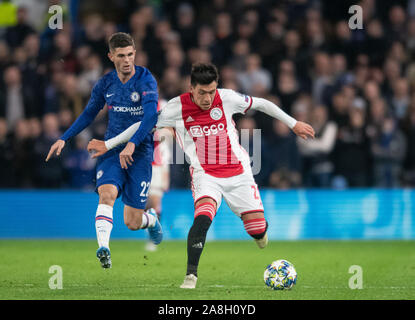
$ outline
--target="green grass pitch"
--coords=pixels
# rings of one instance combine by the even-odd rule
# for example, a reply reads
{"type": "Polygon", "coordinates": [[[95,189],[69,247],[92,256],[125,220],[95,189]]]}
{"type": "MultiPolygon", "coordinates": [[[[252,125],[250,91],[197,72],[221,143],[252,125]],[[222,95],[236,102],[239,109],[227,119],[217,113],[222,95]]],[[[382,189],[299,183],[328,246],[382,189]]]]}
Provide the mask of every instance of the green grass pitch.
{"type": "Polygon", "coordinates": [[[145,252],[143,241],[123,240],[112,240],[111,245],[113,268],[105,270],[101,268],[95,256],[97,246],[95,240],[0,240],[0,299],[78,299],[195,300],[263,300],[309,299],[415,299],[415,241],[271,241],[266,249],[259,250],[253,241],[208,241],[201,258],[198,285],[195,290],[186,290],[178,288],[184,277],[186,265],[186,241],[166,241],[161,244],[156,252],[145,252]],[[291,291],[271,291],[263,284],[263,273],[268,263],[281,258],[287,259],[293,263],[298,273],[298,282],[291,291]],[[362,267],[363,289],[349,289],[349,279],[354,275],[348,271],[353,264],[362,267]],[[55,274],[48,271],[52,265],[59,265],[62,269],[63,289],[49,289],[49,279],[55,274]]]}

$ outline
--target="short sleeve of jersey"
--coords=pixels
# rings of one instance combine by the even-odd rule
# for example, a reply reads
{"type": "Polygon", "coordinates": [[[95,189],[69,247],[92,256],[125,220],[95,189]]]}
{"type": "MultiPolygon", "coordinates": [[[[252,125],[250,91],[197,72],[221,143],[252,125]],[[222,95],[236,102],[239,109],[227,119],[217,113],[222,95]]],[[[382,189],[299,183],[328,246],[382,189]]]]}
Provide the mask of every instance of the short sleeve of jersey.
{"type": "Polygon", "coordinates": [[[225,108],[229,108],[232,110],[232,114],[237,113],[242,113],[244,114],[251,108],[252,104],[252,97],[235,91],[230,89],[219,89],[219,92],[223,102],[223,107],[225,108]]]}
{"type": "Polygon", "coordinates": [[[161,109],[156,126],[158,128],[171,127],[175,128],[177,124],[178,123],[176,122],[181,120],[181,104],[180,97],[177,97],[172,99],[161,109]]]}

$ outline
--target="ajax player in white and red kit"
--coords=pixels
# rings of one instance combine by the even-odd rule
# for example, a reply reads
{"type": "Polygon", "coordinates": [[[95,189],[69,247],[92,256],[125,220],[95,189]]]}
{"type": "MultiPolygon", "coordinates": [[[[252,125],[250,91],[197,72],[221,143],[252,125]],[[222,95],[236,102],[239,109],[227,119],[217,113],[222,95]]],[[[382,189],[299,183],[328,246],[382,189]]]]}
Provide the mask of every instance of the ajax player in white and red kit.
{"type": "MultiPolygon", "coordinates": [[[[186,276],[181,288],[195,288],[197,280],[197,272],[199,261],[205,242],[208,230],[223,198],[234,213],[240,217],[248,234],[253,237],[259,247],[263,248],[267,245],[268,239],[266,231],[268,226],[264,216],[264,210],[260,195],[252,174],[249,156],[239,143],[237,132],[231,116],[236,113],[245,113],[251,109],[259,110],[282,121],[287,125],[301,138],[314,137],[314,131],[310,125],[295,120],[270,101],[260,98],[247,96],[228,89],[217,89],[218,79],[218,73],[216,67],[211,64],[197,64],[192,66],[190,92],[184,94],[169,101],[160,114],[156,126],[158,128],[173,128],[177,140],[191,161],[192,189],[195,208],[194,221],[188,235],[187,244],[188,259],[186,276]]],[[[136,131],[140,124],[135,124],[119,135],[105,142],[95,140],[91,148],[100,154],[113,147],[128,140],[131,135],[136,131]]],[[[128,155],[120,157],[121,166],[127,168],[131,161],[128,155]]]]}

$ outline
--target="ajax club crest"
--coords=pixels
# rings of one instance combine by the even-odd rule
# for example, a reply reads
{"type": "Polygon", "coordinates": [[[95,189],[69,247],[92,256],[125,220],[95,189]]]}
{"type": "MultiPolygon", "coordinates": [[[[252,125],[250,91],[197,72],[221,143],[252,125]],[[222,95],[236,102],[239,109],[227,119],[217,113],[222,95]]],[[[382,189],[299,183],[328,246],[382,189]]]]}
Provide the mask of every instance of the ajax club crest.
{"type": "Polygon", "coordinates": [[[221,109],[219,108],[214,108],[210,111],[210,115],[213,120],[218,120],[222,117],[223,113],[221,109]]]}

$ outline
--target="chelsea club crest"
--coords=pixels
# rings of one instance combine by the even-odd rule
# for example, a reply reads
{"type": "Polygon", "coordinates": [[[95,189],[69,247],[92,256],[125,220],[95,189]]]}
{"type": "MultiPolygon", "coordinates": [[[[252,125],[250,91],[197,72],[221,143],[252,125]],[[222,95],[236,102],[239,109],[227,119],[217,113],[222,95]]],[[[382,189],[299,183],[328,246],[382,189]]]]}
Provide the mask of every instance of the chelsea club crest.
{"type": "Polygon", "coordinates": [[[139,96],[138,91],[137,93],[136,91],[132,93],[130,97],[133,102],[137,102],[140,98],[140,94],[139,96]]]}

